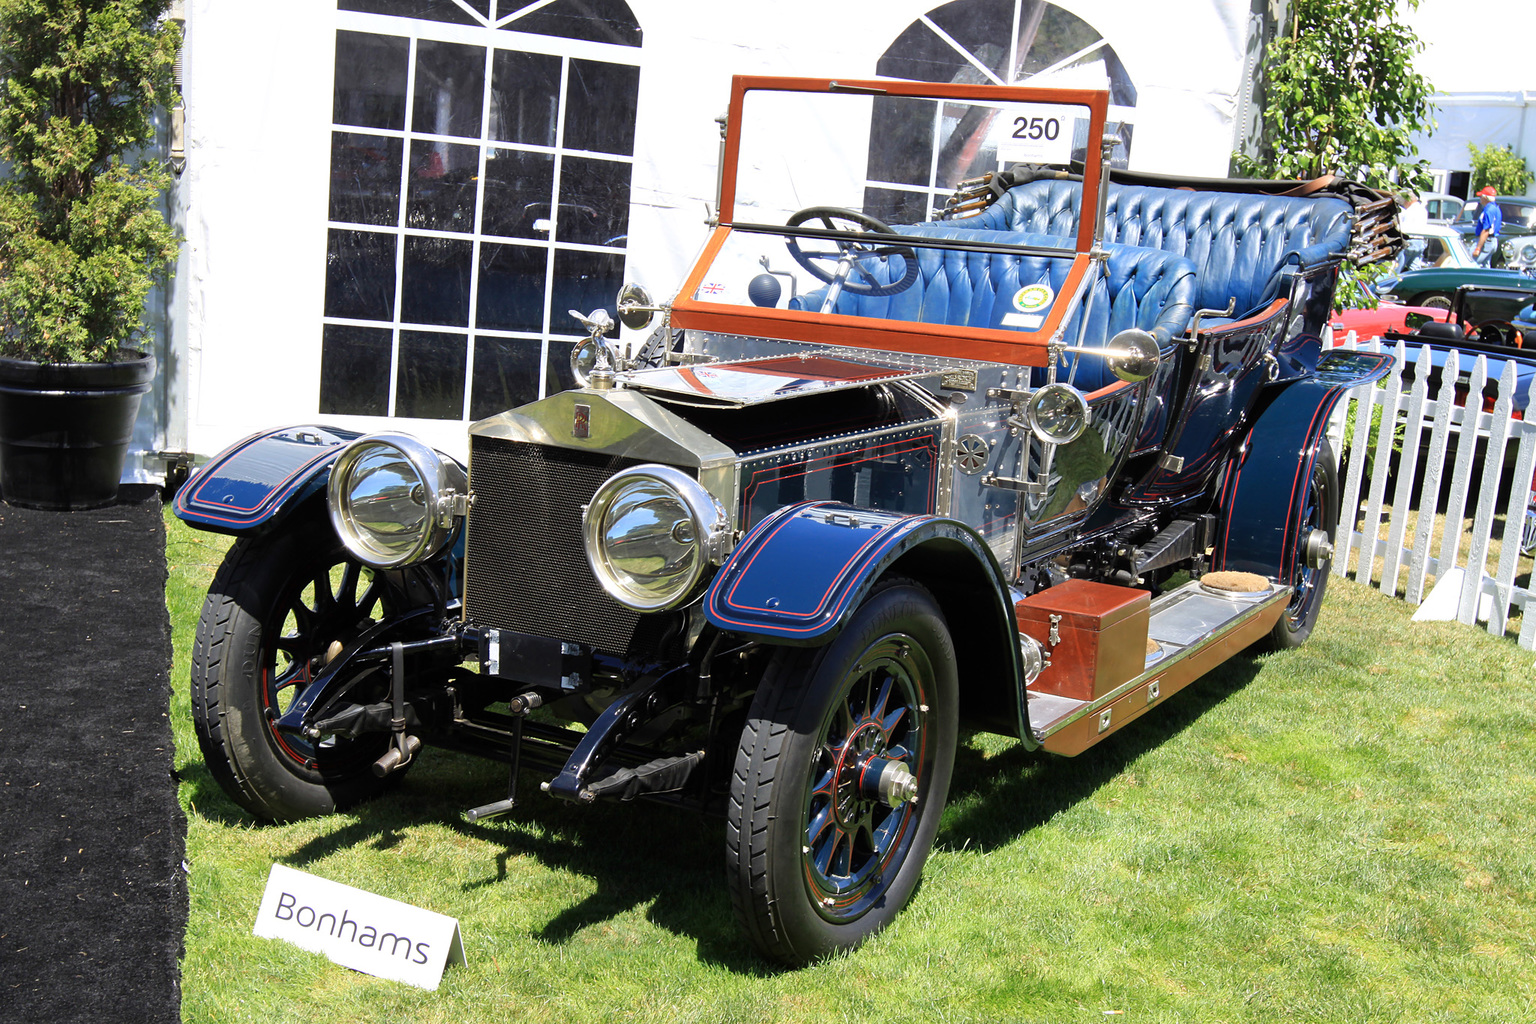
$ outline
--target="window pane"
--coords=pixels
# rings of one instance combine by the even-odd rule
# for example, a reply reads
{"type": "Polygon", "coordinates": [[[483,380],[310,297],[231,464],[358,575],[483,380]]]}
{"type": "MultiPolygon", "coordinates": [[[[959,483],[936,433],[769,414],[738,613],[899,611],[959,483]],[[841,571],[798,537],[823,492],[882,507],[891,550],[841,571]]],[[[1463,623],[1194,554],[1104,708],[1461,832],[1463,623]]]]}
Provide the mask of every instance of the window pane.
{"type": "Polygon", "coordinates": [[[631,66],[584,60],[571,60],[567,95],[564,140],[564,148],[632,155],[634,135],[639,68],[631,66]]]}
{"type": "Polygon", "coordinates": [[[410,228],[470,233],[474,232],[479,147],[421,140],[412,143],[410,180],[405,223],[410,228]]]}
{"type": "MultiPolygon", "coordinates": [[[[641,46],[642,34],[633,14],[623,0],[554,0],[556,1],[500,27],[515,31],[633,46],[641,46]]],[[[502,2],[501,12],[526,4],[502,2]]]]}
{"type": "Polygon", "coordinates": [[[366,415],[387,416],[391,344],[391,330],[327,324],[323,329],[319,412],[325,414],[366,415]]]}
{"type": "Polygon", "coordinates": [[[395,284],[395,236],[376,232],[333,229],[329,232],[328,241],[325,315],[331,317],[389,321],[393,319],[395,284]]]}
{"type": "Polygon", "coordinates": [[[877,97],[871,123],[882,125],[882,129],[876,138],[871,139],[866,177],[874,181],[886,181],[899,184],[926,185],[930,182],[937,105],[934,101],[889,97],[877,97]]]}
{"type": "Polygon", "coordinates": [[[560,205],[556,236],[560,241],[623,247],[626,241],[630,194],[631,165],[614,161],[569,157],[563,163],[560,205]]]}
{"type": "Polygon", "coordinates": [[[341,31],[337,33],[334,85],[333,118],[335,123],[399,130],[404,129],[408,53],[409,41],[403,38],[341,31]]]}
{"type": "Polygon", "coordinates": [[[404,322],[453,326],[468,326],[470,273],[473,241],[407,236],[404,245],[401,318],[404,322]]]}
{"type": "Polygon", "coordinates": [[[616,296],[623,283],[624,258],[623,254],[608,254],[556,249],[554,256],[554,275],[551,308],[551,333],[570,335],[584,333],[584,328],[567,314],[569,309],[587,314],[599,308],[605,308],[612,319],[617,319],[616,296]]]}
{"type": "MultiPolygon", "coordinates": [[[[1015,12],[1013,3],[1000,3],[995,0],[953,0],[930,11],[929,15],[937,26],[982,64],[1004,81],[1014,81],[1007,68],[1015,12]]],[[[1065,50],[1060,49],[1053,31],[1041,30],[1030,37],[1028,26],[1032,16],[1024,12],[1021,27],[1026,45],[1032,37],[1034,44],[1032,50],[1050,49],[1057,57],[1064,56],[1097,39],[1096,35],[1065,50]]],[[[1049,19],[1051,12],[1060,12],[1053,4],[1047,4],[1041,20],[1049,19]]],[[[968,68],[969,81],[981,81],[974,68],[968,68]]]]}
{"type": "Polygon", "coordinates": [[[332,144],[329,220],[390,226],[398,224],[399,214],[400,164],[403,148],[401,139],[335,131],[332,144]]]}
{"type": "Polygon", "coordinates": [[[485,48],[427,40],[418,41],[412,128],[416,132],[477,138],[481,136],[481,115],[484,102],[485,48]]]}
{"type": "MultiPolygon", "coordinates": [[[[482,24],[450,0],[339,0],[338,9],[343,10],[415,18],[449,23],[471,25],[482,24]]],[[[469,0],[471,6],[488,15],[488,0],[469,0]]]]}
{"type": "Polygon", "coordinates": [[[502,50],[497,50],[493,57],[493,67],[489,137],[496,140],[551,147],[555,146],[561,59],[557,56],[502,50]]]}
{"type": "Polygon", "coordinates": [[[554,155],[494,148],[487,153],[481,230],[483,234],[530,238],[548,239],[554,160],[554,155]]]}
{"type": "Polygon", "coordinates": [[[400,350],[396,386],[395,416],[437,419],[463,419],[467,342],[465,335],[402,330],[400,337],[400,350]]]}
{"type": "Polygon", "coordinates": [[[482,243],[481,249],[476,320],[477,325],[483,328],[537,332],[543,329],[544,290],[548,250],[543,248],[506,244],[482,243]]]}
{"type": "Polygon", "coordinates": [[[539,339],[512,339],[477,337],[474,344],[475,350],[470,419],[478,420],[538,399],[539,372],[542,344],[539,339]]]}
{"type": "Polygon", "coordinates": [[[901,190],[866,187],[863,212],[890,225],[920,223],[929,220],[930,214],[927,193],[911,192],[901,190]]]}
{"type": "Polygon", "coordinates": [[[546,361],[546,394],[554,394],[577,387],[570,365],[571,354],[577,343],[568,341],[550,340],[548,347],[548,355],[546,361]]]}

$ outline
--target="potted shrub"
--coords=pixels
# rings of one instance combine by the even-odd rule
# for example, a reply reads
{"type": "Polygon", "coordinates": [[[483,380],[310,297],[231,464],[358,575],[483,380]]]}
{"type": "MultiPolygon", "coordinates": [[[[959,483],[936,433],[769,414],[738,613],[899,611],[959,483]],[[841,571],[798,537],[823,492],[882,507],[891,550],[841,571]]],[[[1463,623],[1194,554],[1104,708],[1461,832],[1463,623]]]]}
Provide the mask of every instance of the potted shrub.
{"type": "Polygon", "coordinates": [[[140,397],[151,387],[156,361],[136,346],[144,330],[145,296],[175,254],[176,239],[162,212],[161,195],[171,179],[161,160],[143,157],[155,140],[155,112],[174,103],[173,68],[180,32],[162,19],[170,0],[0,0],[0,159],[8,165],[0,189],[0,498],[15,504],[49,508],[88,508],[114,501],[140,397]]]}

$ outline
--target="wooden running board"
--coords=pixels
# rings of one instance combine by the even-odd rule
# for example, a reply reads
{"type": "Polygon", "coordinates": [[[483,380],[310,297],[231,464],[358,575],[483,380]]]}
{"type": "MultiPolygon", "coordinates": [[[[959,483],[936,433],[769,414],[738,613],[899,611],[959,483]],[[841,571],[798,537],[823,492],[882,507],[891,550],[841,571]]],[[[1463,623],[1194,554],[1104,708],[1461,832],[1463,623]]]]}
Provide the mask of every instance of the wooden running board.
{"type": "Polygon", "coordinates": [[[1277,585],[1264,594],[1223,594],[1206,588],[1195,580],[1152,601],[1148,633],[1163,649],[1146,657],[1145,671],[1093,702],[1031,692],[1027,694],[1031,729],[1045,749],[1061,755],[1076,755],[1137,718],[1201,676],[1264,637],[1283,614],[1291,597],[1291,588],[1277,585]]]}

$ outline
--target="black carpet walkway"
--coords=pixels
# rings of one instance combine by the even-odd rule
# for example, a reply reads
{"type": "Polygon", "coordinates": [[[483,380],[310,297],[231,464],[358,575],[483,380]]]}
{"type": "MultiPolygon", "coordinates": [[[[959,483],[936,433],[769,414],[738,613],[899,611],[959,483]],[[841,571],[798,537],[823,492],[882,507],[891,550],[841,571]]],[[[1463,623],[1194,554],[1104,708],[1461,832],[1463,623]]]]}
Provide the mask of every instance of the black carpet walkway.
{"type": "Polygon", "coordinates": [[[32,511],[0,504],[0,1022],[175,1022],[180,1019],[179,967],[187,904],[183,867],[185,828],[172,777],[172,738],[168,719],[170,638],[165,601],[164,531],[157,491],[125,487],[118,505],[73,513],[32,511]]]}

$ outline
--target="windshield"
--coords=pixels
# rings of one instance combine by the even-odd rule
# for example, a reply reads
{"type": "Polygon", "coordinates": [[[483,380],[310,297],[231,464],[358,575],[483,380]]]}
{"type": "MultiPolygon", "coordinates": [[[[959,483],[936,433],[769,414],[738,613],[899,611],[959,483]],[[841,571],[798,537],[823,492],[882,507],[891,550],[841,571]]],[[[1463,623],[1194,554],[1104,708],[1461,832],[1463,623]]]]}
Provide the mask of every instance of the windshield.
{"type": "Polygon", "coordinates": [[[953,353],[958,337],[984,344],[975,356],[1040,365],[1040,355],[1006,354],[992,345],[1042,344],[1082,319],[1082,307],[1094,284],[1085,255],[1095,236],[1104,93],[895,82],[821,83],[737,80],[722,173],[721,227],[674,305],[679,324],[688,325],[690,313],[704,313],[714,329],[917,352],[953,353]],[[997,200],[1006,185],[997,174],[1026,166],[1030,176],[1049,179],[1053,200],[1048,211],[1021,212],[997,200]],[[851,320],[854,334],[830,335],[826,327],[851,320]],[[755,322],[729,326],[720,317],[750,315],[755,322]],[[878,339],[857,331],[883,331],[878,339]]]}
{"type": "Polygon", "coordinates": [[[1422,233],[1404,231],[1404,245],[1395,259],[1391,273],[1398,274],[1408,271],[1438,267],[1467,268],[1478,266],[1461,237],[1453,232],[1440,233],[1422,233]]]}

